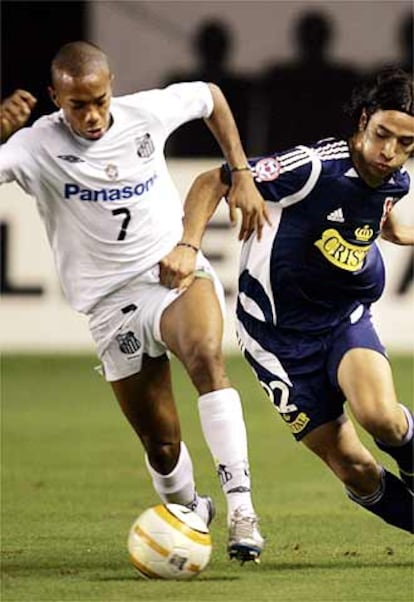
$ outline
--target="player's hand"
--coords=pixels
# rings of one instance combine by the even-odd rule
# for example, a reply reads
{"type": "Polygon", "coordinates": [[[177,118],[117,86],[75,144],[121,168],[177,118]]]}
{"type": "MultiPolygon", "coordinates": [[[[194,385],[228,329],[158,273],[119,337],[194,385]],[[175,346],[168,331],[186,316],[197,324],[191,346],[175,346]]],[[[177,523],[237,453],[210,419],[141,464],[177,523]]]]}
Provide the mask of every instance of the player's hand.
{"type": "Polygon", "coordinates": [[[37,101],[35,97],[27,91],[23,90],[16,90],[13,94],[2,102],[0,106],[0,117],[1,129],[0,134],[1,142],[5,142],[14,132],[22,127],[27,121],[37,101]]]}
{"type": "Polygon", "coordinates": [[[172,251],[159,262],[160,272],[160,283],[164,286],[171,289],[176,288],[182,290],[187,289],[194,279],[194,275],[196,264],[196,253],[192,248],[181,246],[176,246],[172,251]]]}
{"type": "Polygon", "coordinates": [[[249,171],[241,171],[232,173],[232,185],[227,196],[227,200],[229,208],[229,215],[230,221],[234,226],[236,223],[236,208],[240,209],[242,214],[242,221],[238,238],[244,241],[248,240],[252,233],[255,231],[259,240],[261,239],[262,231],[265,224],[272,225],[266,204],[256,187],[253,180],[252,175],[249,171]]]}

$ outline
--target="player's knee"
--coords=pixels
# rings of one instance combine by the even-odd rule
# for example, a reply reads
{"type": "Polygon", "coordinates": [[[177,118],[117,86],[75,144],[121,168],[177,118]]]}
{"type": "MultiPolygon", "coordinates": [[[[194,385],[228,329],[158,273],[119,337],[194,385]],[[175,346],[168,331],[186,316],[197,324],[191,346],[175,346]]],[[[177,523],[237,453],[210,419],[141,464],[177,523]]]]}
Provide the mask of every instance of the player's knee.
{"type": "Polygon", "coordinates": [[[216,380],[217,376],[224,373],[224,361],[221,346],[221,341],[214,337],[203,336],[199,340],[195,339],[187,348],[185,362],[191,377],[210,379],[216,380]]]}
{"type": "Polygon", "coordinates": [[[365,416],[361,419],[359,421],[362,427],[374,437],[374,438],[389,444],[399,444],[403,439],[407,430],[407,422],[403,413],[398,406],[387,412],[372,413],[365,416]]]}
{"type": "Polygon", "coordinates": [[[208,364],[204,364],[200,363],[198,367],[190,374],[193,383],[200,395],[213,391],[229,387],[230,383],[225,370],[224,363],[222,362],[215,362],[213,361],[208,364]]]}

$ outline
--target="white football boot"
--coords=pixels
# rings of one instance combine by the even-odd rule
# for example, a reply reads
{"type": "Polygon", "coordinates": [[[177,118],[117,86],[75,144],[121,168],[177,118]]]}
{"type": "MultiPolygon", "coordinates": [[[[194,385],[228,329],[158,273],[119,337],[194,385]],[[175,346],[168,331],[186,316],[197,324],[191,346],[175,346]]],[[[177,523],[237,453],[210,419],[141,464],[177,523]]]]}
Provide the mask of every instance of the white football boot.
{"type": "Polygon", "coordinates": [[[232,514],[230,519],[228,545],[227,549],[230,559],[234,558],[240,561],[242,564],[247,561],[260,562],[260,555],[264,547],[264,539],[260,533],[258,526],[258,517],[254,514],[245,514],[238,508],[232,514]]]}
{"type": "Polygon", "coordinates": [[[199,495],[196,493],[193,501],[189,504],[187,504],[187,507],[197,514],[205,523],[208,528],[215,516],[215,508],[214,503],[211,497],[207,496],[199,495]]]}

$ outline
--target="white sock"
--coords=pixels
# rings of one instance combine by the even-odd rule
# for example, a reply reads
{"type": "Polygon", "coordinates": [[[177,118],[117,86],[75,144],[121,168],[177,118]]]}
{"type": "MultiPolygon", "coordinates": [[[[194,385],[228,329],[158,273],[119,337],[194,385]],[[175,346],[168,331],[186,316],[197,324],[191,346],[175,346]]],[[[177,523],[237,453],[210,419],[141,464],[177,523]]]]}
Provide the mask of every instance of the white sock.
{"type": "Polygon", "coordinates": [[[218,473],[228,506],[228,521],[232,512],[238,508],[245,514],[250,514],[254,513],[251,496],[246,430],[240,398],[238,393],[233,387],[207,393],[199,397],[198,406],[203,433],[211,453],[216,463],[218,473]]]}
{"type": "Polygon", "coordinates": [[[152,478],[153,487],[161,499],[165,503],[175,503],[185,505],[190,504],[196,496],[192,461],[185,443],[181,440],[179,457],[175,467],[169,474],[163,475],[157,472],[150,464],[146,453],[145,458],[147,468],[152,478]]]}

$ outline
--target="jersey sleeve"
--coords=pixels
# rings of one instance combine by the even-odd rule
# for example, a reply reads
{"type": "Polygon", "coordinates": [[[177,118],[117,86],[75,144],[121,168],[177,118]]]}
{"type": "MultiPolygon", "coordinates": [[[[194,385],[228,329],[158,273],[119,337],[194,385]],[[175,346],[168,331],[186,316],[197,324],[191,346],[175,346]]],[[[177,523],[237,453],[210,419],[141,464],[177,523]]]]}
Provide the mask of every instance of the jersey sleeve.
{"type": "MultiPolygon", "coordinates": [[[[249,165],[253,175],[256,186],[265,200],[279,203],[283,207],[291,205],[304,199],[314,187],[321,173],[322,165],[320,160],[313,149],[303,146],[299,146],[285,152],[249,159],[249,165]]],[[[231,175],[228,164],[223,164],[222,169],[222,180],[229,185],[231,184],[231,175]]]]}
{"type": "Polygon", "coordinates": [[[19,160],[18,162],[19,154],[19,145],[15,143],[16,133],[14,136],[0,146],[0,183],[4,183],[13,181],[17,179],[16,176],[18,170],[19,160]]]}
{"type": "Polygon", "coordinates": [[[201,82],[189,82],[173,84],[163,89],[159,89],[141,92],[136,95],[142,107],[154,114],[158,120],[162,123],[167,136],[184,123],[196,119],[207,118],[211,115],[214,105],[213,96],[207,83],[201,82]]]}
{"type": "Polygon", "coordinates": [[[28,133],[29,129],[25,128],[12,135],[10,139],[0,146],[0,184],[15,181],[29,194],[31,194],[30,179],[29,174],[30,170],[29,165],[32,163],[31,158],[30,145],[28,133]]]}

